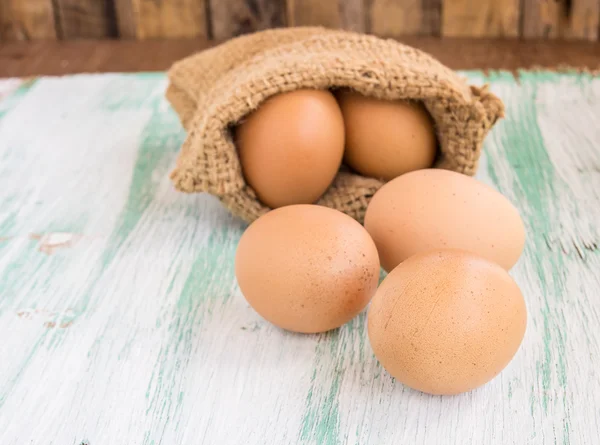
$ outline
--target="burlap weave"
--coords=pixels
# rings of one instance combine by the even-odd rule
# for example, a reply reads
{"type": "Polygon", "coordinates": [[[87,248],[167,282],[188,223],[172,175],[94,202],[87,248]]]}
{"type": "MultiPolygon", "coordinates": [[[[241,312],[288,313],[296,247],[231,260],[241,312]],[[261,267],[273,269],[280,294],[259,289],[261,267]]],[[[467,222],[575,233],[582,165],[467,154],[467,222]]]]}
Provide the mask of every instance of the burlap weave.
{"type": "MultiPolygon", "coordinates": [[[[217,196],[232,213],[250,222],[269,210],[257,200],[256,194],[245,182],[232,134],[233,126],[272,95],[302,88],[326,89],[348,87],[365,95],[383,99],[407,99],[421,101],[434,119],[440,150],[435,166],[471,175],[475,173],[484,137],[503,112],[503,103],[485,88],[470,87],[455,73],[425,53],[393,41],[355,33],[314,28],[289,28],[260,32],[240,37],[176,62],[170,70],[167,97],[188,133],[171,176],[177,189],[186,192],[207,192],[217,196]]],[[[344,212],[362,222],[369,199],[383,183],[376,179],[363,177],[343,169],[318,203],[344,212]]]]}

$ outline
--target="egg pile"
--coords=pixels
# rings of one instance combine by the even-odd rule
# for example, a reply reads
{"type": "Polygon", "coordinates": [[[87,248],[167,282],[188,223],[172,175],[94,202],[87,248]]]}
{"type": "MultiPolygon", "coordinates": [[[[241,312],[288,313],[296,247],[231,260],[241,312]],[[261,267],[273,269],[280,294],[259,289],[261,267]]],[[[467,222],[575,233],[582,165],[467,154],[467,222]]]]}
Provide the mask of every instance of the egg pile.
{"type": "Polygon", "coordinates": [[[244,119],[234,131],[245,178],[262,202],[274,209],[251,224],[242,236],[236,253],[235,270],[239,286],[248,303],[265,319],[283,329],[303,333],[324,332],[342,326],[370,305],[368,312],[368,335],[375,357],[392,376],[408,386],[432,394],[456,394],[473,389],[491,380],[508,364],[520,346],[526,327],[526,309],[522,293],[507,271],[516,263],[524,248],[525,228],[516,208],[497,191],[464,174],[433,168],[437,149],[434,123],[424,107],[416,103],[382,101],[349,91],[298,90],[273,97],[244,119]],[[363,226],[342,212],[313,204],[325,192],[340,168],[349,168],[365,176],[387,180],[370,201],[363,226]],[[380,267],[389,273],[378,287],[380,267]]]}

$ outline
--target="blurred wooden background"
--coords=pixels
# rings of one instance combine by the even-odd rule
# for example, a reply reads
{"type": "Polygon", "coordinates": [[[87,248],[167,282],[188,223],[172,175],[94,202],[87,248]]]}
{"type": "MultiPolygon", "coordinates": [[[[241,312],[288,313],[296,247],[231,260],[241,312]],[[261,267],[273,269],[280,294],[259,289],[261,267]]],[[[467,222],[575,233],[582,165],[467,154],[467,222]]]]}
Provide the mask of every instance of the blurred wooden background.
{"type": "Polygon", "coordinates": [[[456,37],[495,37],[535,39],[564,39],[598,41],[600,16],[600,0],[0,0],[0,41],[21,41],[47,39],[107,38],[138,39],[199,37],[214,40],[221,40],[256,30],[286,26],[318,25],[362,31],[389,37],[408,35],[426,35],[456,37]]]}

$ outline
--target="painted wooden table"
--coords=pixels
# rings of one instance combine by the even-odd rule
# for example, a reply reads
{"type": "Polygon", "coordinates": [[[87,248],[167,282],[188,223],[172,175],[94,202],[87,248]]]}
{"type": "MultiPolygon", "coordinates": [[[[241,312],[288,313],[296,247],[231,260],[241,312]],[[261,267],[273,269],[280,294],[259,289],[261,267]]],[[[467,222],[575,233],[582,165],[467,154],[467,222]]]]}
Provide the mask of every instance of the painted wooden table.
{"type": "Polygon", "coordinates": [[[478,178],[498,189],[519,207],[529,234],[524,255],[511,273],[524,291],[530,318],[524,342],[512,363],[491,383],[470,393],[452,397],[431,396],[412,391],[389,377],[375,360],[366,337],[364,313],[339,330],[321,335],[293,335],[265,323],[245,302],[235,282],[232,259],[245,224],[233,218],[210,196],[175,193],[167,176],[185,134],[163,96],[166,84],[164,74],[94,75],[0,81],[0,427],[0,445],[237,444],[599,444],[600,431],[600,77],[575,73],[521,72],[517,80],[507,72],[464,72],[473,83],[489,82],[506,103],[507,116],[488,137],[478,178]]]}

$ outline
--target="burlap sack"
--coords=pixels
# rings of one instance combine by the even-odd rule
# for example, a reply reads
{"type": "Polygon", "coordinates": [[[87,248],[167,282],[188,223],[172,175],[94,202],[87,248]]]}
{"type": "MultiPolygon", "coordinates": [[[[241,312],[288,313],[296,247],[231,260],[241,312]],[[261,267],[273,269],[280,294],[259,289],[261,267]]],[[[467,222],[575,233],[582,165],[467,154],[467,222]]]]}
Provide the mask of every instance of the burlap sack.
{"type": "MultiPolygon", "coordinates": [[[[168,99],[178,114],[188,134],[171,177],[177,189],[186,192],[207,192],[217,196],[232,213],[250,222],[269,210],[257,200],[255,192],[246,184],[232,136],[232,127],[272,95],[302,88],[326,89],[346,86],[367,96],[385,99],[406,99],[422,101],[434,119],[440,150],[435,166],[471,175],[475,173],[484,137],[498,118],[503,116],[503,103],[485,88],[470,87],[456,74],[425,53],[393,41],[360,34],[316,28],[289,28],[261,32],[240,37],[175,63],[169,72],[168,99]]],[[[364,177],[342,169],[331,186],[318,203],[341,211],[362,222],[369,199],[383,183],[376,179],[364,177]]]]}

